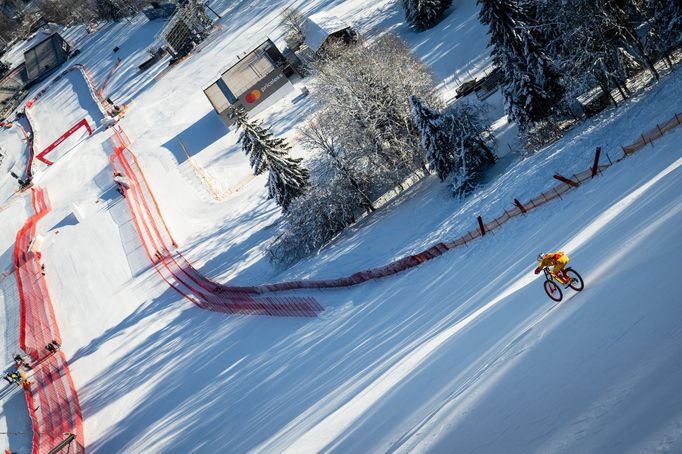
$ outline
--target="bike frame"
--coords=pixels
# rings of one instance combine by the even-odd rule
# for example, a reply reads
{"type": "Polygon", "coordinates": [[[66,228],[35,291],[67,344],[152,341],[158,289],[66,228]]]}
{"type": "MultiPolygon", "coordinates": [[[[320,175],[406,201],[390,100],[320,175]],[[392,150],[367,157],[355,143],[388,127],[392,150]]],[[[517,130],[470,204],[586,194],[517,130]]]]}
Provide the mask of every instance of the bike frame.
{"type": "Polygon", "coordinates": [[[546,279],[546,280],[554,282],[556,284],[557,284],[561,285],[555,277],[555,276],[549,269],[549,267],[544,267],[543,269],[546,279]]]}

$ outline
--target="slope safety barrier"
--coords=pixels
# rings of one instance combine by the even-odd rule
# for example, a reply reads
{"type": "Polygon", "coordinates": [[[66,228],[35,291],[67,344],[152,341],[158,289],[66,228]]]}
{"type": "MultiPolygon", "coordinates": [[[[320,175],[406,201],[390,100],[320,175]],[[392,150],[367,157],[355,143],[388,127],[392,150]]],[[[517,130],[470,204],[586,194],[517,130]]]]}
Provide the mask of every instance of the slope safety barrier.
{"type": "Polygon", "coordinates": [[[180,252],[162,216],[155,198],[140,167],[136,156],[128,147],[119,128],[115,126],[114,151],[110,157],[111,164],[114,171],[125,176],[129,184],[121,187],[129,207],[134,224],[146,254],[163,280],[176,291],[202,309],[232,314],[312,317],[324,310],[315,299],[310,297],[254,297],[252,292],[215,283],[198,272],[180,252]]]}
{"type": "Polygon", "coordinates": [[[26,168],[25,168],[23,180],[27,182],[33,178],[32,169],[32,165],[34,157],[33,136],[33,130],[28,117],[25,117],[26,124],[29,131],[27,132],[26,128],[18,121],[17,121],[8,125],[13,126],[19,128],[26,143],[28,152],[26,168]]]}
{"type": "Polygon", "coordinates": [[[85,128],[88,134],[88,135],[92,135],[93,130],[88,121],[84,118],[78,122],[74,125],[61,136],[57,139],[51,144],[43,151],[36,156],[36,160],[37,159],[43,162],[48,165],[53,165],[53,162],[45,158],[45,156],[53,151],[58,146],[62,143],[77,131],[81,128],[85,128]]]}
{"type": "Polygon", "coordinates": [[[116,62],[107,75],[105,80],[97,91],[98,95],[101,99],[106,99],[106,89],[116,71],[122,63],[122,59],[118,58],[116,62]]]}
{"type": "Polygon", "coordinates": [[[84,444],[81,411],[78,398],[65,356],[61,350],[47,347],[51,344],[61,345],[62,341],[44,275],[45,271],[40,262],[40,254],[35,245],[36,224],[51,210],[44,190],[35,187],[32,191],[32,200],[35,213],[17,233],[14,251],[14,263],[21,305],[20,346],[31,358],[31,369],[24,387],[33,428],[33,454],[43,454],[51,452],[61,445],[65,445],[55,452],[64,453],[84,453],[84,444]]]}

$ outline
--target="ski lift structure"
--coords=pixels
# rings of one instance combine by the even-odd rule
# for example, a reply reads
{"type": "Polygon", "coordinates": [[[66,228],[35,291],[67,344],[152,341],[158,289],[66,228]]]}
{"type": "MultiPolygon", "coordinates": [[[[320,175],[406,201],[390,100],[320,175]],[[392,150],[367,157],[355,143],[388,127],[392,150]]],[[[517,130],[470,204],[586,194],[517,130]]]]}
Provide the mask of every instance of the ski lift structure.
{"type": "Polygon", "coordinates": [[[222,72],[218,79],[203,90],[214,109],[228,126],[233,125],[236,118],[235,113],[238,108],[253,113],[263,111],[287,93],[293,90],[293,86],[289,78],[296,73],[290,64],[272,41],[269,39],[243,56],[234,64],[222,72]]]}
{"type": "Polygon", "coordinates": [[[175,13],[166,25],[157,36],[157,48],[162,47],[166,49],[176,61],[186,56],[200,43],[209,35],[213,26],[213,20],[208,17],[203,3],[199,1],[194,0],[187,2],[177,8],[175,13]]]}
{"type": "Polygon", "coordinates": [[[26,66],[27,78],[29,83],[37,81],[65,62],[71,56],[72,52],[69,43],[65,40],[57,33],[52,33],[46,38],[27,50],[24,54],[24,58],[26,66]]]}

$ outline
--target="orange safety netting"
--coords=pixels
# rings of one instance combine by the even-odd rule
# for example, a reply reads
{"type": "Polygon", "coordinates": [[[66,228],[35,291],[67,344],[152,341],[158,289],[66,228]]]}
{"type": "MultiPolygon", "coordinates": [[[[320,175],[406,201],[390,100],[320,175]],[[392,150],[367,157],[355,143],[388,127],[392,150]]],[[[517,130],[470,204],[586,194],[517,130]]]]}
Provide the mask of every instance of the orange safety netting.
{"type": "Polygon", "coordinates": [[[77,394],[68,367],[66,359],[61,350],[49,351],[46,347],[54,341],[61,345],[62,341],[40,261],[40,254],[34,246],[36,227],[37,222],[51,210],[44,190],[36,188],[32,190],[32,200],[35,213],[17,233],[14,251],[14,263],[21,305],[20,346],[31,358],[32,371],[23,384],[33,427],[33,454],[49,453],[73,433],[75,439],[60,452],[83,453],[83,430],[81,412],[77,394]]]}
{"type": "Polygon", "coordinates": [[[171,287],[200,308],[218,312],[255,315],[312,317],[323,310],[317,301],[310,297],[255,297],[252,291],[227,286],[213,282],[197,271],[183,255],[177,250],[177,246],[162,216],[152,192],[135,156],[125,143],[122,132],[116,128],[114,153],[110,157],[112,168],[126,177],[130,183],[126,189],[122,187],[138,234],[146,254],[159,274],[171,287]]]}

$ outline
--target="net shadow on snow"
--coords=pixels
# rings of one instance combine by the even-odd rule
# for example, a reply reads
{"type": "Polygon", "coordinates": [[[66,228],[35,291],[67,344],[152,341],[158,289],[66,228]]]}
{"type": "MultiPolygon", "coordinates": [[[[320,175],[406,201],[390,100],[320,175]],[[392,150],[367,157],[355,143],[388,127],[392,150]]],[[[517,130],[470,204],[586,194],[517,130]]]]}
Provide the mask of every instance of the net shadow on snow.
{"type": "MultiPolygon", "coordinates": [[[[166,370],[161,379],[154,383],[152,394],[121,423],[122,428],[107,434],[106,439],[91,443],[89,449],[118,452],[147,429],[151,417],[152,423],[178,409],[201,408],[210,405],[211,396],[205,395],[202,388],[210,383],[226,367],[235,361],[233,348],[242,344],[240,339],[250,337],[242,331],[247,329],[258,331],[263,319],[255,324],[247,322],[251,317],[234,315],[227,324],[224,314],[215,314],[185,305],[182,300],[182,308],[175,314],[172,321],[149,336],[131,352],[112,364],[98,378],[80,387],[85,417],[106,409],[108,403],[123,398],[141,383],[147,383],[161,369],[166,370]],[[215,336],[215,332],[224,331],[228,324],[229,336],[215,336]],[[207,336],[212,342],[207,345],[207,336]],[[187,348],[187,344],[191,344],[194,348],[187,348]]],[[[157,318],[167,311],[176,311],[179,297],[174,290],[168,289],[160,296],[139,309],[74,356],[76,360],[97,350],[105,343],[117,337],[129,335],[126,331],[131,330],[151,317],[157,318]]],[[[287,319],[287,323],[274,323],[282,328],[279,336],[286,336],[288,332],[311,321],[304,319],[287,319]]],[[[259,341],[251,336],[250,340],[255,342],[250,347],[257,351],[270,348],[265,343],[273,341],[271,336],[265,341],[259,341]]]]}
{"type": "MultiPolygon", "coordinates": [[[[198,271],[212,279],[229,271],[236,271],[235,267],[240,266],[236,278],[246,274],[255,276],[247,282],[230,280],[229,284],[239,285],[260,284],[273,272],[266,253],[259,253],[261,249],[266,247],[273,235],[273,231],[278,221],[273,224],[272,219],[279,209],[271,203],[262,203],[258,208],[244,213],[220,225],[218,229],[214,229],[201,235],[197,240],[202,248],[206,247],[220,252],[213,256],[209,260],[197,267],[198,271]],[[251,254],[258,254],[259,258],[247,266],[240,265],[234,261],[240,262],[251,254]],[[259,226],[246,233],[242,233],[239,226],[254,225],[259,226]],[[239,237],[225,242],[225,236],[234,235],[239,237]]],[[[188,244],[187,251],[188,255],[192,255],[193,246],[188,244]]]]}
{"type": "Polygon", "coordinates": [[[191,156],[195,156],[215,142],[221,139],[227,134],[231,132],[219,116],[211,109],[200,119],[182,131],[161,146],[171,151],[178,164],[183,164],[187,159],[187,154],[181,149],[180,140],[185,144],[187,153],[191,156]]]}

